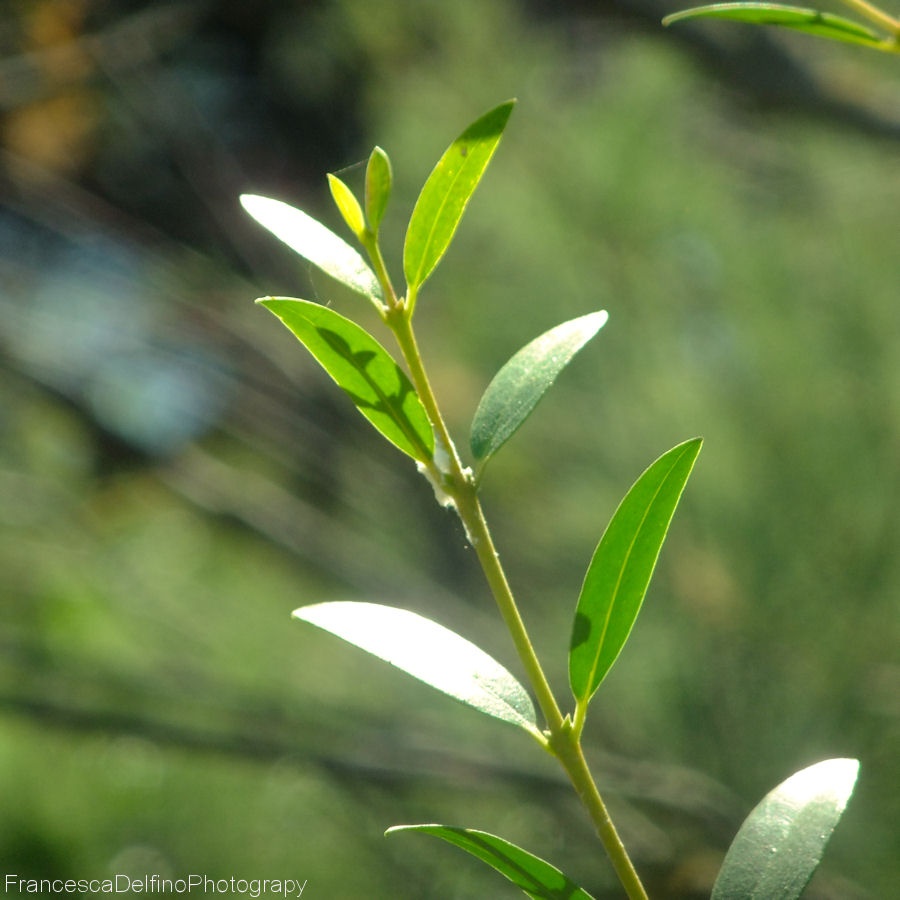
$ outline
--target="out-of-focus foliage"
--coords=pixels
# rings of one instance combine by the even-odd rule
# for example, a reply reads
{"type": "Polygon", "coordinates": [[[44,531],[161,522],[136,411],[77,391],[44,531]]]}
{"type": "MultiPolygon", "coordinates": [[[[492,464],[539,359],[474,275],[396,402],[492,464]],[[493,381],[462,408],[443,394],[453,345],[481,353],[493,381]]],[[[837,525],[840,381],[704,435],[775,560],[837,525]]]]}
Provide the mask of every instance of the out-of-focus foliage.
{"type": "Polygon", "coordinates": [[[630,644],[595,699],[586,740],[653,897],[707,897],[722,853],[751,805],[789,773],[828,756],[862,760],[858,790],[808,896],[885,898],[900,879],[896,851],[900,801],[894,778],[898,715],[900,355],[897,351],[897,69],[891,58],[797,40],[757,46],[819,85],[823,102],[782,115],[744,101],[773,96],[762,71],[725,87],[693,64],[722,56],[660,29],[643,34],[574,3],[546,9],[497,0],[172,3],[24,0],[3,5],[0,71],[0,573],[0,858],[5,872],[76,877],[115,872],[309,878],[309,897],[519,896],[423,841],[413,871],[382,829],[396,821],[449,821],[501,833],[558,865],[598,898],[617,894],[585,823],[550,765],[516,731],[492,724],[348,650],[335,672],[329,638],[290,626],[289,611],[306,602],[353,598],[406,606],[456,630],[508,666],[513,659],[458,527],[403,456],[384,444],[253,298],[268,292],[331,300],[339,311],[361,302],[309,271],[245,217],[236,200],[242,190],[285,198],[339,229],[323,174],[335,170],[359,195],[370,147],[381,144],[394,162],[393,194],[380,228],[393,272],[402,271],[400,239],[419,188],[448,140],[480,110],[517,95],[519,109],[446,257],[428,282],[418,320],[424,351],[461,446],[479,395],[509,354],[554,324],[601,307],[611,312],[601,343],[569,370],[493,467],[484,499],[531,631],[562,695],[571,612],[595,541],[629,483],[668,446],[699,433],[706,442],[630,644]]]}

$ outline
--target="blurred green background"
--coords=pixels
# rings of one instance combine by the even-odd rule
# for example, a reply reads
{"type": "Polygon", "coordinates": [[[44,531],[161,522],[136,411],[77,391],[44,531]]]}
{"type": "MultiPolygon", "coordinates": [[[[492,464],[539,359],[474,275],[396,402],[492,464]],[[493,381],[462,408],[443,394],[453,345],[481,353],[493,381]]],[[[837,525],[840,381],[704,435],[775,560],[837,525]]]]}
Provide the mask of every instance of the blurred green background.
{"type": "Polygon", "coordinates": [[[900,877],[898,589],[900,585],[900,305],[898,301],[900,66],[895,58],[806,38],[725,25],[660,29],[658,19],[679,5],[632,2],[282,0],[154,3],[113,0],[6,0],[0,21],[0,870],[22,876],[86,878],[114,873],[308,879],[306,898],[513,898],[522,894],[480,863],[421,836],[381,837],[390,824],[437,821],[494,831],[556,863],[599,898],[620,897],[609,866],[555,766],[525,739],[288,617],[294,606],[326,599],[370,599],[418,610],[474,640],[518,673],[513,654],[459,526],[404,457],[381,440],[280,325],[250,301],[267,292],[321,299],[370,323],[359,301],[341,296],[239,210],[241,190],[284,198],[339,228],[323,175],[338,170],[355,186],[374,142],[392,155],[396,188],[382,232],[394,272],[415,194],[445,146],[479,113],[513,95],[520,104],[450,251],[421,295],[417,320],[436,391],[460,440],[489,377],[523,343],[562,320],[605,307],[611,320],[488,471],[483,500],[550,680],[565,696],[567,631],[585,567],[615,504],[644,467],[673,444],[700,433],[706,440],[631,641],[594,703],[586,737],[600,785],[654,898],[706,898],[719,861],[742,817],[776,782],[831,755],[861,758],[862,779],[807,896],[828,900],[894,897],[900,877]]]}

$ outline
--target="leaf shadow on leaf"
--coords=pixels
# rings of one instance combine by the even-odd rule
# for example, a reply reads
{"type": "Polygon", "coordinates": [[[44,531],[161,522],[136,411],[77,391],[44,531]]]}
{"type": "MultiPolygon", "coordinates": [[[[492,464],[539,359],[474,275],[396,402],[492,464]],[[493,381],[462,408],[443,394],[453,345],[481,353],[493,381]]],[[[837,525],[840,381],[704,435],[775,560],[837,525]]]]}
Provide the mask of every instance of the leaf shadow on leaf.
{"type": "Polygon", "coordinates": [[[580,646],[586,642],[590,636],[591,630],[591,620],[587,615],[581,612],[576,612],[573,621],[570,648],[574,649],[580,646]]]}
{"type": "Polygon", "coordinates": [[[388,415],[396,421],[410,441],[428,454],[428,450],[409,423],[404,407],[407,397],[415,392],[414,388],[408,380],[400,380],[396,394],[387,394],[377,380],[368,373],[367,368],[376,357],[375,352],[367,350],[354,351],[343,336],[325,327],[317,326],[316,331],[327,345],[356,369],[369,385],[374,393],[379,399],[379,403],[374,403],[368,398],[362,397],[343,386],[344,391],[360,409],[370,409],[388,415]]]}

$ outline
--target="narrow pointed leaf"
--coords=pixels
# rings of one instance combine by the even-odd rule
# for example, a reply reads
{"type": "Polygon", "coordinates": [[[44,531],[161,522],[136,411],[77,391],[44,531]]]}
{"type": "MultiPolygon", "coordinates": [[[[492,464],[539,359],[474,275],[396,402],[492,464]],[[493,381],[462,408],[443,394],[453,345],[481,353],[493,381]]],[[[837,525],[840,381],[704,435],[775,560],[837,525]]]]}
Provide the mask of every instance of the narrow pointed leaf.
{"type": "Polygon", "coordinates": [[[830,759],[811,766],[795,774],[769,793],[744,821],[728,851],[713,889],[711,900],[796,900],[802,893],[818,865],[822,855],[854,789],[860,764],[856,759],[830,759]]]}
{"type": "Polygon", "coordinates": [[[579,704],[585,704],[593,694],[615,661],[626,641],[638,614],[673,514],[703,442],[698,438],[678,445],[654,462],[637,480],[619,506],[600,541],[589,566],[577,605],[570,644],[569,666],[571,688],[579,704]]]}
{"type": "Polygon", "coordinates": [[[404,272],[410,292],[415,292],[428,277],[448,247],[468,202],[479,182],[498,144],[515,102],[508,101],[485,114],[465,130],[447,149],[427,180],[416,202],[407,231],[404,249],[404,272]]]}
{"type": "Polygon", "coordinates": [[[356,292],[370,299],[380,307],[383,296],[377,278],[360,254],[327,228],[305,213],[281,201],[244,193],[240,198],[242,206],[258,222],[311,263],[356,292]]]}
{"type": "Polygon", "coordinates": [[[423,462],[432,458],[434,448],[434,436],[432,427],[419,397],[406,375],[382,346],[362,328],[329,308],[304,300],[285,298],[265,298],[257,301],[278,317],[307,348],[332,378],[351,398],[359,410],[387,439],[416,460],[423,462]]]}
{"type": "Polygon", "coordinates": [[[474,458],[483,463],[503,445],[529,416],[545,393],[574,356],[604,325],[608,317],[606,311],[598,311],[561,324],[542,335],[517,352],[500,370],[488,386],[476,410],[471,428],[470,445],[474,458]]]}
{"type": "Polygon", "coordinates": [[[436,836],[462,849],[491,866],[520,888],[534,900],[594,900],[587,892],[554,866],[513,844],[492,834],[477,830],[433,824],[396,826],[386,830],[386,835],[414,831],[436,836]]]}
{"type": "Polygon", "coordinates": [[[433,621],[406,610],[365,602],[337,601],[303,607],[292,612],[295,618],[311,623],[386,661],[416,678],[486,714],[538,734],[534,708],[531,699],[520,683],[502,666],[472,643],[433,621]]]}
{"type": "Polygon", "coordinates": [[[701,6],[681,11],[665,17],[662,21],[665,26],[684,20],[698,18],[721,18],[754,24],[780,26],[831,39],[870,46],[879,46],[884,43],[877,34],[859,23],[833,14],[812,9],[772,3],[745,2],[735,2],[701,6]]]}
{"type": "Polygon", "coordinates": [[[327,178],[332,196],[343,218],[353,233],[359,238],[365,231],[366,227],[365,217],[359,203],[349,187],[338,177],[329,173],[327,178]]]}
{"type": "Polygon", "coordinates": [[[392,184],[392,167],[388,156],[380,147],[376,146],[369,157],[366,173],[366,189],[365,200],[366,214],[371,230],[377,233],[390,195],[392,184]]]}

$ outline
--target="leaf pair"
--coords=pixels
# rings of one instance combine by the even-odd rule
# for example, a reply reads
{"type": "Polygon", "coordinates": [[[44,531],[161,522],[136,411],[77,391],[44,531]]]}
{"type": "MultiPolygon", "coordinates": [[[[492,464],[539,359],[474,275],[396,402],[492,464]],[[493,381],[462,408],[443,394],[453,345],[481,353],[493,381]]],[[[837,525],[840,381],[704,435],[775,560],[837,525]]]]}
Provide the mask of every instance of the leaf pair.
{"type": "Polygon", "coordinates": [[[817,36],[850,43],[860,44],[877,49],[890,49],[889,43],[867,27],[843,17],[812,9],[767,2],[728,2],[697,7],[681,11],[665,17],[662,21],[664,27],[680,21],[697,18],[720,18],[754,24],[780,26],[817,36]]]}
{"type": "MultiPolygon", "coordinates": [[[[746,818],[727,853],[713,888],[711,900],[797,900],[810,880],[854,789],[859,767],[855,759],[831,759],[816,764],[796,773],[768,794],[746,818]]],[[[460,848],[491,866],[536,900],[592,900],[587,892],[549,863],[500,838],[485,832],[441,825],[412,825],[389,828],[386,835],[413,831],[436,836],[460,848]]]]}
{"type": "Polygon", "coordinates": [[[351,190],[343,181],[333,174],[328,174],[327,178],[332,196],[346,223],[365,247],[377,233],[390,195],[392,184],[392,170],[389,158],[381,148],[376,146],[371,153],[367,164],[365,186],[365,214],[351,190]]]}

